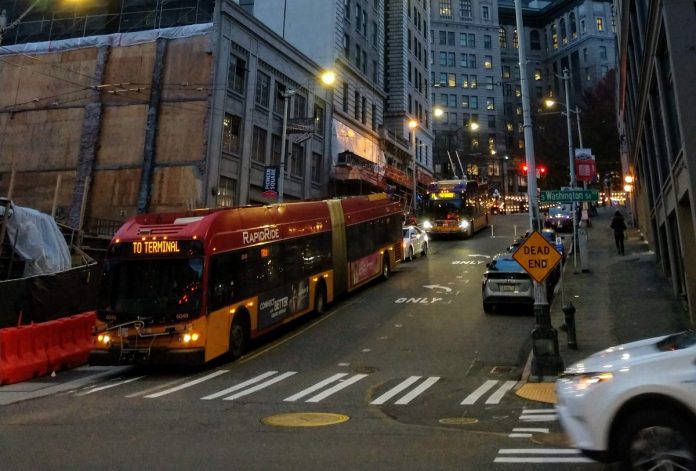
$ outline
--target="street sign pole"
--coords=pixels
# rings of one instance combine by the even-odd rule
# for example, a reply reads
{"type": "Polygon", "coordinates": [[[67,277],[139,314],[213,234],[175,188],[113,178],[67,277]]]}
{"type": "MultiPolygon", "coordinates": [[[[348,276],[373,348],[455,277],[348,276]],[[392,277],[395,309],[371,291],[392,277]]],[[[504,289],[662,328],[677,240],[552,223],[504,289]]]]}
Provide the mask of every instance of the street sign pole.
{"type": "MultiPolygon", "coordinates": [[[[559,355],[557,333],[551,324],[545,283],[540,283],[534,280],[534,299],[535,327],[532,332],[532,343],[533,351],[532,374],[540,379],[546,376],[556,376],[562,369],[563,363],[559,355]]],[[[536,172],[529,92],[526,51],[526,35],[521,33],[518,37],[518,50],[520,69],[525,154],[528,171],[527,185],[530,223],[530,231],[534,231],[539,219],[536,178],[536,172]]],[[[522,0],[514,0],[515,7],[517,31],[525,31],[523,22],[522,7],[522,0]]]]}

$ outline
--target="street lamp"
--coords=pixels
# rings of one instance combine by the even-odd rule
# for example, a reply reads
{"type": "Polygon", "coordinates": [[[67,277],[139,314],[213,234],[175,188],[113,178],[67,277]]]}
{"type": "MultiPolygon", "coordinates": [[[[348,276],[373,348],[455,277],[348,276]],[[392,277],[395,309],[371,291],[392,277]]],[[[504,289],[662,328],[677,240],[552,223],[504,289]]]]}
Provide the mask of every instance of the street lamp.
{"type": "MultiPolygon", "coordinates": [[[[282,125],[280,158],[278,182],[278,202],[283,202],[284,188],[285,161],[286,159],[286,147],[287,127],[289,103],[292,98],[296,93],[296,90],[289,89],[281,93],[281,95],[284,99],[284,108],[282,125]]],[[[323,84],[330,87],[334,84],[336,77],[335,71],[327,70],[320,75],[320,79],[323,84]]]]}
{"type": "Polygon", "coordinates": [[[416,130],[419,125],[418,120],[412,119],[408,121],[408,126],[411,130],[412,136],[413,158],[413,181],[411,209],[412,214],[415,215],[416,211],[417,185],[416,169],[417,169],[416,155],[417,151],[416,140],[416,130]]]}

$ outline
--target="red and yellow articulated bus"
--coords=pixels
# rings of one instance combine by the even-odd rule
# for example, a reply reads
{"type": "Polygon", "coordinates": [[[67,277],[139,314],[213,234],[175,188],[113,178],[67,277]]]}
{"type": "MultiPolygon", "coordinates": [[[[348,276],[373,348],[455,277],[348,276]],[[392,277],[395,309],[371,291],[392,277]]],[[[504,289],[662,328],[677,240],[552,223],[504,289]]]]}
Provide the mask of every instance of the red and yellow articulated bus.
{"type": "Polygon", "coordinates": [[[117,232],[108,249],[103,283],[104,307],[98,311],[90,364],[153,363],[202,364],[228,352],[233,359],[242,355],[250,340],[309,312],[321,313],[336,298],[380,277],[388,278],[392,269],[401,258],[401,207],[384,193],[349,198],[191,211],[177,213],[143,214],[130,219],[117,232]]]}

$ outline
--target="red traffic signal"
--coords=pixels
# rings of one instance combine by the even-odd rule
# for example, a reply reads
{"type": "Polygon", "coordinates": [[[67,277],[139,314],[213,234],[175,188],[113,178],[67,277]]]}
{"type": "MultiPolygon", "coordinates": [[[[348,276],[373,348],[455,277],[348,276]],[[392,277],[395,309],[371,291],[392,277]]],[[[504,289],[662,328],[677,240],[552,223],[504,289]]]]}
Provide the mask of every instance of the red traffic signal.
{"type": "Polygon", "coordinates": [[[541,176],[543,176],[545,175],[547,171],[547,167],[543,165],[539,165],[538,168],[538,170],[541,176]]]}

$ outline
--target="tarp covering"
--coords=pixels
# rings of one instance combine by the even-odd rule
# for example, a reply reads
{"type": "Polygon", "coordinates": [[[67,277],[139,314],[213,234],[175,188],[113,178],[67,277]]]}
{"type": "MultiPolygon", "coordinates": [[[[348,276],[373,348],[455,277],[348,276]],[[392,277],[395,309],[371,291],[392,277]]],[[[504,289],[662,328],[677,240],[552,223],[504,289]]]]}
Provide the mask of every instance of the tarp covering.
{"type": "Polygon", "coordinates": [[[25,261],[24,277],[61,272],[71,268],[71,261],[70,250],[54,219],[48,215],[32,209],[11,205],[7,220],[7,233],[11,245],[16,255],[25,261]]]}
{"type": "Polygon", "coordinates": [[[100,265],[94,264],[79,267],[59,273],[43,275],[0,282],[0,328],[44,322],[88,311],[97,309],[99,300],[99,289],[101,281],[102,270],[100,265]]]}

